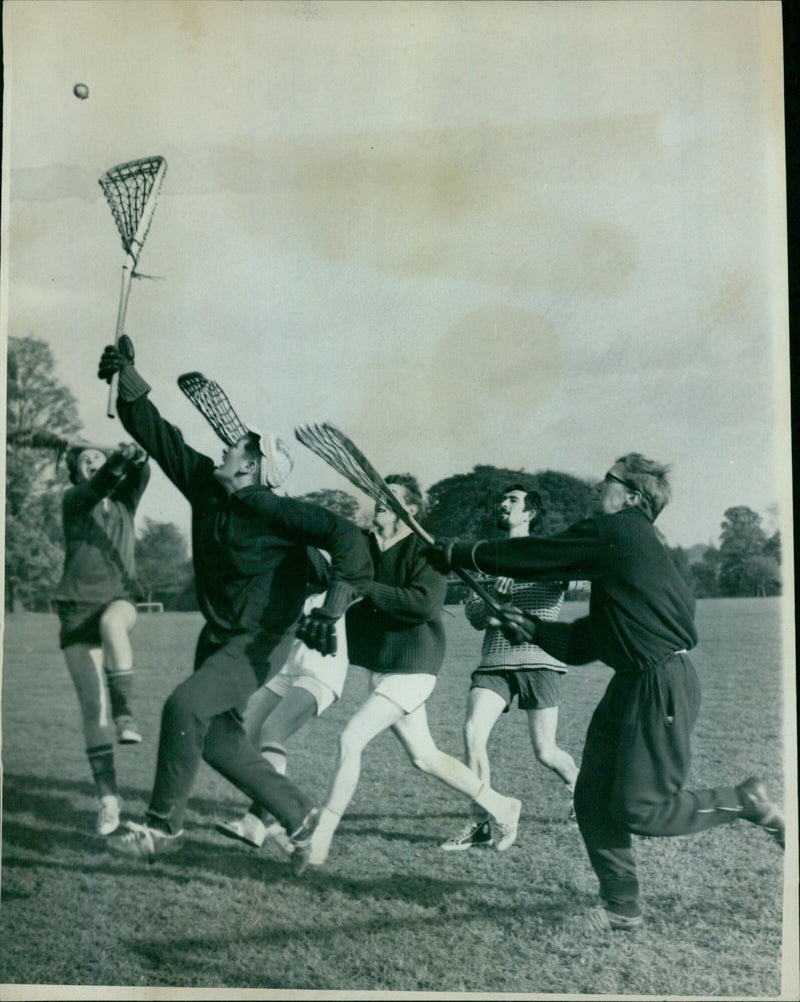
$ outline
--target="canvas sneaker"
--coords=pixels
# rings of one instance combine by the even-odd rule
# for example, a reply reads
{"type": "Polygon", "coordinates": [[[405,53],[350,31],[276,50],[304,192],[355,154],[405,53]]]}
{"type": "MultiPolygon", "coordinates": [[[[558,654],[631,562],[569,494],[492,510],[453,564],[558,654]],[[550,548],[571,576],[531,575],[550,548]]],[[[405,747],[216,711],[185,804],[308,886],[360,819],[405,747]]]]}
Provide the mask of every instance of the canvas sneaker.
{"type": "Polygon", "coordinates": [[[521,801],[514,798],[507,798],[510,804],[508,813],[502,817],[495,817],[495,828],[494,849],[499,852],[505,851],[512,846],[517,837],[519,820],[522,806],[521,801]]]}
{"type": "Polygon", "coordinates": [[[445,851],[463,851],[475,847],[490,847],[493,843],[490,818],[472,821],[466,824],[460,832],[454,836],[441,843],[440,848],[445,851]]]}
{"type": "Polygon", "coordinates": [[[286,854],[291,855],[294,851],[294,845],[292,840],[287,833],[284,827],[277,820],[265,829],[264,840],[271,839],[286,854]]]}
{"type": "Polygon", "coordinates": [[[602,906],[597,906],[582,914],[568,919],[566,923],[567,931],[577,935],[588,936],[598,936],[617,931],[632,931],[644,925],[644,919],[641,914],[631,917],[624,916],[614,912],[602,906]]]}
{"type": "Polygon", "coordinates": [[[97,833],[101,836],[107,836],[114,832],[119,827],[120,821],[120,812],[121,806],[119,798],[114,795],[106,795],[100,798],[96,826],[97,833]]]}
{"type": "Polygon", "coordinates": [[[756,777],[752,777],[735,787],[743,805],[743,818],[765,829],[775,840],[781,848],[785,848],[785,822],[781,809],[771,800],[764,781],[756,777]]]}
{"type": "Polygon", "coordinates": [[[117,734],[117,739],[120,744],[137,744],[142,742],[142,736],[137,727],[131,715],[123,715],[116,718],[114,722],[117,734]]]}
{"type": "Polygon", "coordinates": [[[146,824],[127,822],[125,832],[118,832],[108,837],[106,844],[108,851],[115,855],[150,862],[154,861],[156,857],[173,853],[181,849],[184,843],[184,835],[183,831],[173,835],[151,827],[146,824]]]}
{"type": "Polygon", "coordinates": [[[290,836],[293,849],[291,862],[293,875],[298,876],[302,875],[310,863],[310,859],[312,843],[312,837],[318,824],[320,812],[318,808],[314,808],[308,813],[298,829],[290,836]]]}
{"type": "Polygon", "coordinates": [[[220,822],[215,825],[216,830],[227,837],[241,841],[259,849],[263,844],[268,830],[259,817],[249,812],[241,818],[225,822],[220,822]]]}

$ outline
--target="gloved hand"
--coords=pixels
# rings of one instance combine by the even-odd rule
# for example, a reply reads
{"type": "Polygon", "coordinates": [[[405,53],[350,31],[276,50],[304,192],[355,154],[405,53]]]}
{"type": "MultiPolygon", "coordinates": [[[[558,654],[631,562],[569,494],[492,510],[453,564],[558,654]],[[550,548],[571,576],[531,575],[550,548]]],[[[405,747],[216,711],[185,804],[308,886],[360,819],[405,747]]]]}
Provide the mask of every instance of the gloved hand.
{"type": "Polygon", "coordinates": [[[121,476],[125,471],[129,464],[139,466],[143,465],[147,461],[148,456],[144,449],[137,443],[131,442],[123,442],[118,445],[116,450],[112,453],[107,462],[109,469],[121,476]]]}
{"type": "Polygon", "coordinates": [[[514,579],[509,577],[499,577],[495,579],[494,589],[498,598],[502,598],[511,595],[513,589],[514,579]]]}
{"type": "Polygon", "coordinates": [[[310,614],[303,616],[295,631],[297,637],[310,648],[318,651],[325,655],[335,655],[337,650],[336,624],[357,596],[355,589],[345,582],[334,579],[328,586],[325,599],[321,607],[313,609],[310,614]]]}
{"type": "Polygon", "coordinates": [[[528,615],[510,603],[503,605],[500,614],[500,629],[507,640],[513,645],[524,643],[534,643],[538,625],[540,621],[537,617],[528,615]]]}
{"type": "Polygon", "coordinates": [[[98,371],[98,378],[110,383],[115,374],[119,374],[118,394],[123,400],[130,401],[134,400],[148,392],[151,388],[138,373],[133,363],[135,356],[133,344],[130,338],[126,335],[122,335],[116,345],[108,345],[104,350],[99,362],[98,371]]]}

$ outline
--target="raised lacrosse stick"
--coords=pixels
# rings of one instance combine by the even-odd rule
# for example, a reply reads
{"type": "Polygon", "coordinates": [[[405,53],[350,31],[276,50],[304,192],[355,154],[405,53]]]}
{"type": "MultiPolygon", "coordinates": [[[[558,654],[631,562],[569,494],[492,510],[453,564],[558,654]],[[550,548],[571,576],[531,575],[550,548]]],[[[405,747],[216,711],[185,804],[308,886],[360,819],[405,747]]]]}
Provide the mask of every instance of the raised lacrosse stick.
{"type": "MultiPolygon", "coordinates": [[[[154,213],[159,192],[167,166],[163,157],[153,156],[121,164],[110,169],[98,180],[108,202],[122,239],[126,257],[122,270],[122,281],[114,345],[124,333],[124,323],[131,282],[135,274],[136,265],[154,213]]],[[[107,417],[115,417],[113,405],[118,377],[116,373],[110,383],[107,410],[107,417]]]]}
{"type": "MultiPolygon", "coordinates": [[[[328,422],[295,429],[296,438],[363,493],[386,506],[426,543],[434,544],[435,540],[405,508],[373,466],[346,434],[328,422]]],[[[454,571],[481,599],[488,608],[499,617],[503,618],[502,607],[486,588],[464,569],[455,567],[454,571]]]]}
{"type": "Polygon", "coordinates": [[[277,488],[293,469],[293,460],[283,441],[268,434],[261,434],[243,423],[233,408],[226,394],[219,385],[199,372],[189,372],[178,377],[178,386],[198,410],[202,413],[217,435],[226,445],[233,446],[244,436],[252,432],[259,435],[260,445],[266,464],[265,476],[268,484],[277,488]],[[283,457],[283,470],[275,452],[280,452],[283,457]]]}

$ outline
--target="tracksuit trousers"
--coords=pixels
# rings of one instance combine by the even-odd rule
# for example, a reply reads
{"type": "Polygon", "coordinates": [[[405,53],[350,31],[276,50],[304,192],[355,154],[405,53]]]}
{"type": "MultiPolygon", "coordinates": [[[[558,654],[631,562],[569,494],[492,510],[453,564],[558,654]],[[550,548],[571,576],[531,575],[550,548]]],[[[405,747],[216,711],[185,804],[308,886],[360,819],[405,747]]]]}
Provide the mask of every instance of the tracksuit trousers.
{"type": "Polygon", "coordinates": [[[612,911],[629,916],[639,915],[637,868],[631,846],[631,834],[646,836],[673,836],[695,833],[742,817],[742,806],[735,787],[694,791],[684,790],[690,764],[690,738],[700,707],[700,685],[694,668],[687,654],[674,654],[653,669],[615,673],[591,720],[574,795],[574,805],[579,827],[599,883],[601,897],[612,911]]]}
{"type": "Polygon", "coordinates": [[[281,634],[237,634],[219,640],[206,625],[201,633],[196,652],[194,673],[173,691],[163,707],[155,782],[148,811],[148,817],[166,824],[172,834],[182,831],[187,803],[202,758],[247,796],[264,807],[277,818],[288,832],[295,832],[312,806],[293,783],[274,769],[261,755],[248,738],[241,721],[241,712],[250,696],[264,680],[269,668],[269,656],[281,639],[281,634]]]}

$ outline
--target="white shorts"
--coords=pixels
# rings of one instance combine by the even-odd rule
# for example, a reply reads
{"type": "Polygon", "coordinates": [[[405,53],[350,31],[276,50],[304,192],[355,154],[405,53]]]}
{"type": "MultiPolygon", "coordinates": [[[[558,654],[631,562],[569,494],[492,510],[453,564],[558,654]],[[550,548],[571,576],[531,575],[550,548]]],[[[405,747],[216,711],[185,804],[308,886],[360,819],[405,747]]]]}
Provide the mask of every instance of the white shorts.
{"type": "MultiPolygon", "coordinates": [[[[336,625],[337,651],[335,655],[324,655],[308,647],[294,636],[293,632],[288,634],[270,657],[273,663],[283,663],[279,671],[266,682],[266,688],[283,698],[294,685],[307,690],[316,698],[318,716],[341,696],[348,667],[347,643],[344,617],[340,617],[336,625]]],[[[303,613],[307,614],[314,608],[322,605],[325,597],[324,593],[309,597],[305,603],[303,613]]]]}
{"type": "Polygon", "coordinates": [[[384,673],[369,671],[369,687],[371,691],[387,698],[401,708],[406,714],[410,714],[424,704],[431,694],[435,686],[437,677],[431,674],[417,673],[384,673]]]}

